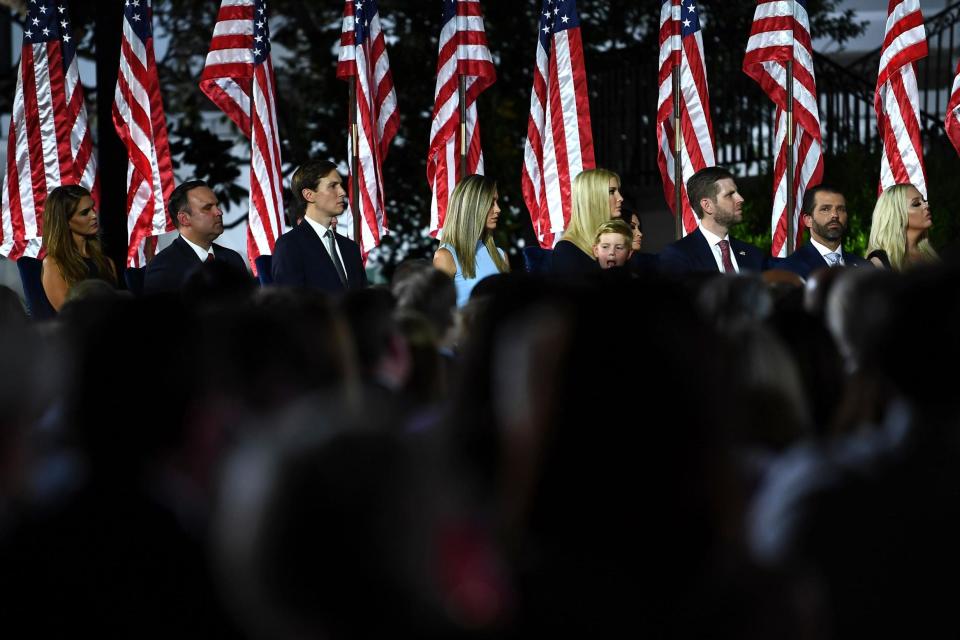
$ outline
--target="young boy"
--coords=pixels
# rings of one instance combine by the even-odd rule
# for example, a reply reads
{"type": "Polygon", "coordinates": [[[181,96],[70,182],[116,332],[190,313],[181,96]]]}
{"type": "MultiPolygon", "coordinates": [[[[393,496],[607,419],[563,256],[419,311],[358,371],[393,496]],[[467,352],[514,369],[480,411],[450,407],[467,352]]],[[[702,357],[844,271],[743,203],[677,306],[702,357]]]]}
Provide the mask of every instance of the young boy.
{"type": "Polygon", "coordinates": [[[602,269],[624,266],[632,254],[633,233],[629,225],[621,219],[613,219],[602,224],[597,230],[593,247],[593,253],[602,269]]]}

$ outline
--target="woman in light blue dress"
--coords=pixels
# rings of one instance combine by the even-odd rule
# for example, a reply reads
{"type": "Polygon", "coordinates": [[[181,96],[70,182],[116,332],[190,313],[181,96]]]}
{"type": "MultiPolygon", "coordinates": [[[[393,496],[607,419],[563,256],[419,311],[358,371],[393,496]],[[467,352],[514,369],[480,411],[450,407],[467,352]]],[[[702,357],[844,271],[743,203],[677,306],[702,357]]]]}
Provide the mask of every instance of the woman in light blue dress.
{"type": "Polygon", "coordinates": [[[480,175],[471,175],[462,179],[452,192],[447,210],[441,237],[441,244],[433,259],[434,266],[453,278],[457,293],[457,306],[463,306],[467,301],[474,286],[481,280],[488,276],[509,271],[509,265],[503,252],[496,247],[493,238],[500,212],[496,181],[480,175]]]}

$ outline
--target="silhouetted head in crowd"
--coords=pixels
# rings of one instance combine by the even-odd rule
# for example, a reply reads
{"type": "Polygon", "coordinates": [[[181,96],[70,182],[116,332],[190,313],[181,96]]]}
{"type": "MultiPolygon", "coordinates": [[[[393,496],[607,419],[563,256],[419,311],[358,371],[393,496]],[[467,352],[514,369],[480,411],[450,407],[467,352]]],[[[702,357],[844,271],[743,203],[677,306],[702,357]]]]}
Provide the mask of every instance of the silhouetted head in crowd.
{"type": "Polygon", "coordinates": [[[325,295],[318,292],[265,288],[257,291],[251,304],[224,304],[205,308],[202,313],[202,333],[198,339],[205,355],[204,384],[217,411],[234,412],[249,411],[260,413],[276,409],[304,395],[327,391],[350,401],[355,399],[357,382],[355,359],[350,344],[349,331],[341,315],[325,295]]]}
{"type": "Polygon", "coordinates": [[[181,290],[181,294],[185,303],[191,307],[202,307],[218,304],[242,303],[257,290],[254,280],[244,271],[240,271],[225,260],[213,260],[199,265],[191,271],[184,281],[181,290]]]}
{"type": "Polygon", "coordinates": [[[373,287],[368,289],[348,291],[341,300],[339,307],[350,329],[350,334],[360,373],[364,383],[395,391],[403,387],[410,372],[411,363],[408,346],[397,327],[394,315],[396,300],[388,289],[381,287],[373,287]]]}
{"type": "Polygon", "coordinates": [[[182,444],[185,435],[188,409],[197,399],[203,378],[203,349],[182,336],[196,336],[200,331],[199,321],[173,299],[116,299],[76,301],[76,311],[63,315],[65,341],[74,351],[63,419],[72,432],[94,475],[106,479],[132,474],[138,477],[144,467],[182,444]],[[166,339],[152,352],[145,337],[178,335],[178,339],[166,339]],[[148,390],[161,382],[168,386],[161,401],[148,390]]]}
{"type": "Polygon", "coordinates": [[[709,278],[702,283],[697,300],[702,316],[718,328],[723,329],[735,328],[745,325],[761,323],[773,313],[774,301],[767,285],[759,275],[741,274],[737,277],[717,278],[709,278]]]}
{"type": "MultiPolygon", "coordinates": [[[[48,336],[43,338],[23,319],[12,314],[0,321],[0,358],[5,369],[4,379],[0,387],[0,534],[4,531],[9,502],[23,499],[31,477],[32,448],[38,439],[33,430],[36,424],[55,402],[57,395],[68,382],[66,357],[58,351],[59,343],[48,336]]],[[[4,287],[13,297],[13,301],[19,304],[16,294],[4,287]]]]}
{"type": "Polygon", "coordinates": [[[851,372],[862,369],[877,369],[882,352],[889,348],[888,343],[892,337],[890,324],[897,291],[901,285],[900,281],[888,271],[875,269],[855,269],[845,273],[837,279],[829,293],[826,309],[826,324],[834,338],[847,370],[851,372]]]}
{"type": "Polygon", "coordinates": [[[821,269],[811,273],[804,284],[804,291],[803,306],[806,312],[817,318],[826,326],[826,310],[828,297],[831,289],[842,275],[842,270],[821,269]]]}
{"type": "Polygon", "coordinates": [[[0,327],[19,327],[27,323],[28,317],[19,296],[9,287],[0,285],[0,327]]]}
{"type": "Polygon", "coordinates": [[[438,348],[438,341],[435,330],[427,318],[414,309],[398,309],[395,313],[395,320],[398,332],[403,336],[410,359],[410,369],[401,391],[409,401],[419,406],[437,404],[443,397],[446,385],[442,377],[442,363],[438,348]]]}
{"type": "Polygon", "coordinates": [[[370,416],[359,417],[330,397],[295,406],[272,420],[270,434],[244,443],[225,467],[215,529],[221,580],[228,601],[243,627],[255,638],[302,638],[431,637],[447,624],[435,578],[437,548],[433,537],[437,531],[434,481],[427,481],[431,468],[422,463],[407,442],[388,429],[372,428],[370,416]]]}
{"type": "Polygon", "coordinates": [[[434,267],[428,260],[406,260],[396,268],[389,288],[395,297],[398,309],[409,309],[419,312],[430,322],[439,342],[443,344],[454,322],[454,311],[456,307],[456,289],[448,276],[434,267]]]}
{"type": "Polygon", "coordinates": [[[712,533],[710,525],[715,473],[723,455],[702,459],[716,425],[702,411],[714,405],[722,378],[706,352],[713,329],[702,326],[681,290],[657,280],[621,282],[601,278],[590,287],[553,285],[529,278],[507,278],[489,295],[488,306],[465,351],[448,424],[471,497],[501,517],[502,536],[516,564],[521,613],[520,632],[532,634],[555,626],[554,614],[560,610],[566,631],[622,627],[626,610],[637,616],[636,602],[644,602],[640,616],[653,632],[668,622],[667,603],[676,604],[674,587],[705,570],[712,533]],[[619,300],[618,315],[632,319],[636,333],[658,337],[647,344],[648,367],[640,367],[615,343],[614,356],[604,349],[603,336],[610,335],[609,300],[619,300]],[[622,379],[633,381],[633,401],[641,403],[653,422],[638,422],[614,390],[622,379]],[[635,508],[639,503],[654,525],[640,527],[635,508]],[[651,588],[638,587],[634,578],[640,566],[651,588]],[[663,554],[633,553],[639,549],[659,549],[663,554]],[[599,572],[605,577],[600,582],[587,578],[599,572]]]}

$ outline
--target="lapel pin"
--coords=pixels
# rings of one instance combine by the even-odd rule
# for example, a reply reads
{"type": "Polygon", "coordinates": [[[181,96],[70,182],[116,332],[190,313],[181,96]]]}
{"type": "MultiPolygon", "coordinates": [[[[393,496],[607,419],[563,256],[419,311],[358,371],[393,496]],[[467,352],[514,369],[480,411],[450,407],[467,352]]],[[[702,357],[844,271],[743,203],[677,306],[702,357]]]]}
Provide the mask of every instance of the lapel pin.
{"type": "Polygon", "coordinates": [[[747,254],[744,252],[746,251],[742,250],[738,252],[739,255],[744,256],[747,254]]]}

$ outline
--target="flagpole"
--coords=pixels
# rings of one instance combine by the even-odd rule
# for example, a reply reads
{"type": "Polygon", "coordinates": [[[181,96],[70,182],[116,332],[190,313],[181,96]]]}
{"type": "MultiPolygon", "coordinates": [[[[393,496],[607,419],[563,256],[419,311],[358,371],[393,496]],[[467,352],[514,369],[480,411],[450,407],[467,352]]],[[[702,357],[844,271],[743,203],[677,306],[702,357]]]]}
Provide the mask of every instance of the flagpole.
{"type": "Polygon", "coordinates": [[[459,152],[460,156],[460,161],[459,178],[462,180],[467,174],[467,152],[466,129],[467,108],[466,107],[466,77],[462,74],[458,76],[459,82],[458,90],[459,106],[459,114],[460,148],[459,152]]]}
{"type": "Polygon", "coordinates": [[[683,159],[681,155],[683,151],[683,133],[680,129],[681,125],[680,116],[680,67],[674,65],[673,70],[673,181],[673,196],[674,235],[677,240],[683,237],[683,159]]]}
{"type": "Polygon", "coordinates": [[[795,172],[793,110],[793,61],[789,60],[787,64],[787,109],[786,113],[787,127],[786,139],[787,143],[787,166],[786,170],[787,186],[787,255],[793,253],[794,249],[796,231],[794,217],[796,195],[794,190],[795,172]]]}
{"type": "Polygon", "coordinates": [[[349,94],[348,125],[351,142],[352,152],[350,161],[351,165],[351,208],[353,220],[354,241],[359,245],[361,244],[361,226],[359,200],[359,182],[358,178],[359,166],[358,119],[358,104],[356,88],[357,76],[353,75],[349,83],[349,94]]]}
{"type": "Polygon", "coordinates": [[[675,134],[674,145],[674,194],[675,204],[674,208],[675,222],[675,239],[679,240],[683,235],[684,228],[683,224],[682,191],[683,178],[682,171],[682,142],[681,119],[680,70],[678,65],[674,65],[672,70],[674,129],[675,134]]]}
{"type": "Polygon", "coordinates": [[[796,205],[795,180],[794,133],[794,78],[793,59],[795,55],[795,2],[791,2],[791,13],[793,20],[791,24],[791,33],[794,44],[792,48],[791,59],[787,61],[786,70],[786,81],[787,85],[786,100],[786,110],[787,130],[786,135],[787,151],[787,166],[786,170],[787,188],[787,234],[786,243],[787,255],[793,254],[795,248],[796,232],[794,214],[796,205]]]}

